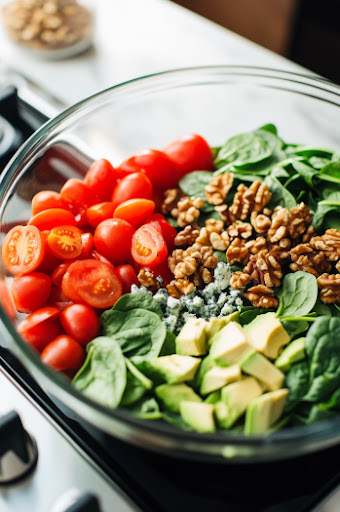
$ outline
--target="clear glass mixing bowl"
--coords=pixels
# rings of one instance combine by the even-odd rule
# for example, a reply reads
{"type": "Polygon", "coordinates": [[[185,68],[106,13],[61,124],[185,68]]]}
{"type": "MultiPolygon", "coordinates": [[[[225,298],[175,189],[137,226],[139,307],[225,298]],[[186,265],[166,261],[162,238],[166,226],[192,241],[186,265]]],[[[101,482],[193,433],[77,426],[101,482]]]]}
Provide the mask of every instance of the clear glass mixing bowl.
{"type": "MultiPolygon", "coordinates": [[[[193,132],[202,134],[212,146],[218,146],[231,136],[271,122],[277,125],[280,134],[285,141],[340,149],[340,88],[326,81],[276,70],[241,67],[221,66],[176,70],[137,79],[101,92],[75,105],[48,122],[25,143],[13,158],[2,175],[0,183],[0,222],[1,240],[13,225],[26,222],[30,216],[30,203],[34,194],[43,189],[58,189],[70,177],[82,177],[92,159],[108,158],[114,166],[137,150],[148,148],[161,148],[182,134],[193,132]]],[[[105,432],[139,446],[178,456],[191,456],[204,460],[241,461],[270,460],[291,457],[324,448],[340,441],[340,418],[308,426],[278,431],[266,436],[247,437],[229,433],[199,434],[177,430],[169,425],[136,419],[122,409],[110,410],[91,401],[75,391],[63,377],[51,371],[40,362],[39,358],[25,343],[16,332],[18,316],[11,307],[8,289],[10,279],[2,265],[0,271],[1,316],[4,344],[16,355],[44,390],[70,411],[105,432]]]]}

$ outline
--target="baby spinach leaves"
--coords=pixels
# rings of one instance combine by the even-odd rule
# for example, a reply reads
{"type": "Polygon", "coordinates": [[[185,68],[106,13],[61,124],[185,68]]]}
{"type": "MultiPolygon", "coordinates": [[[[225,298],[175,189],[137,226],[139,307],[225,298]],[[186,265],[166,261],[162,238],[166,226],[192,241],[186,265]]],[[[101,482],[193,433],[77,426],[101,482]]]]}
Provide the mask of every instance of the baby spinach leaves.
{"type": "Polygon", "coordinates": [[[204,200],[205,204],[201,210],[205,212],[209,212],[214,210],[214,205],[211,205],[207,202],[205,194],[205,188],[210,182],[213,176],[213,172],[203,171],[195,171],[185,175],[179,182],[179,186],[183,192],[189,196],[192,196],[200,198],[204,200]]]}
{"type": "Polygon", "coordinates": [[[277,293],[280,303],[277,312],[277,316],[282,317],[303,317],[309,314],[315,305],[318,297],[318,287],[316,277],[307,272],[299,271],[298,272],[287,274],[283,280],[282,286],[277,293]]]}
{"type": "MultiPolygon", "coordinates": [[[[153,299],[152,295],[148,293],[129,293],[121,296],[119,300],[115,304],[112,309],[115,311],[127,312],[137,308],[147,310],[152,312],[158,315],[162,320],[163,314],[161,308],[157,301],[153,299]]],[[[104,323],[107,321],[105,316],[107,312],[102,314],[101,318],[104,323]]]]}

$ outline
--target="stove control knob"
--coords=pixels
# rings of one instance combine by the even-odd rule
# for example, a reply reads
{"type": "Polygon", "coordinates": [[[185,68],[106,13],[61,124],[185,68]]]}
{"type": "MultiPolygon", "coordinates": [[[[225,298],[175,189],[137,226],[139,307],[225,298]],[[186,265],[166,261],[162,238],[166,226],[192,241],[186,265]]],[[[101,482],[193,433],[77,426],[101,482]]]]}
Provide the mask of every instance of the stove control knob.
{"type": "Polygon", "coordinates": [[[13,411],[0,418],[0,485],[8,484],[16,482],[27,476],[36,466],[38,455],[37,446],[34,438],[30,436],[23,426],[19,415],[13,411]]]}
{"type": "Polygon", "coordinates": [[[86,493],[82,494],[78,489],[70,489],[62,495],[54,505],[51,512],[102,512],[98,499],[94,494],[90,493],[86,493]]]}

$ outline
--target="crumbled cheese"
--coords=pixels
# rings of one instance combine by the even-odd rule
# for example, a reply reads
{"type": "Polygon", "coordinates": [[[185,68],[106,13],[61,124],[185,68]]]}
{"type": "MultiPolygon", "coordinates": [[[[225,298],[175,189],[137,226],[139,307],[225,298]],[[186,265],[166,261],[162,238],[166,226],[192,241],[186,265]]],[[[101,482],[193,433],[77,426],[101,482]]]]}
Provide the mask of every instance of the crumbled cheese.
{"type": "Polygon", "coordinates": [[[165,316],[164,321],[166,326],[169,331],[174,332],[175,332],[178,318],[176,315],[170,315],[166,317],[165,316]]]}
{"type": "Polygon", "coordinates": [[[222,262],[218,262],[218,263],[214,271],[214,281],[221,291],[226,289],[229,285],[232,272],[229,264],[226,264],[222,262]]]}

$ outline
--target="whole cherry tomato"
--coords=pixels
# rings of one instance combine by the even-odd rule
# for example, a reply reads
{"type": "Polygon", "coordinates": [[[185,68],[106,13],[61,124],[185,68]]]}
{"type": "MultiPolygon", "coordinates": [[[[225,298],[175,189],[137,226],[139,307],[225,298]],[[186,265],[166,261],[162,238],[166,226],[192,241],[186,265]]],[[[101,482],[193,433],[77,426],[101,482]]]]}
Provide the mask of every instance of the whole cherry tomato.
{"type": "Polygon", "coordinates": [[[118,176],[117,172],[110,163],[110,162],[105,159],[100,159],[92,163],[84,178],[84,183],[91,192],[93,200],[93,204],[110,201],[113,190],[117,182],[118,176]]]}
{"type": "Polygon", "coordinates": [[[104,202],[93,205],[86,210],[86,215],[88,223],[94,228],[98,226],[101,222],[111,217],[112,219],[115,208],[114,202],[104,202]]]}
{"type": "Polygon", "coordinates": [[[79,370],[85,359],[84,350],[79,343],[69,336],[64,334],[58,336],[47,345],[42,352],[41,356],[41,360],[56,371],[79,370]]]}
{"type": "Polygon", "coordinates": [[[147,217],[153,213],[155,207],[155,203],[148,199],[141,199],[137,198],[128,200],[122,203],[115,209],[114,214],[114,218],[119,218],[124,220],[128,222],[137,228],[142,225],[147,217]]]}
{"type": "Polygon", "coordinates": [[[180,179],[187,173],[198,170],[204,170],[211,171],[213,168],[213,155],[210,146],[202,136],[195,134],[189,134],[178,138],[167,146],[164,151],[175,165],[180,179]]]}
{"type": "Polygon", "coordinates": [[[120,265],[116,267],[116,272],[120,278],[121,282],[122,282],[123,294],[130,293],[131,291],[131,286],[134,284],[138,286],[139,286],[139,283],[134,268],[129,264],[123,264],[125,265],[120,265]]]}
{"type": "Polygon", "coordinates": [[[94,200],[93,196],[90,191],[88,187],[80,179],[70,178],[63,186],[60,192],[62,203],[65,209],[69,210],[75,217],[78,227],[85,226],[87,222],[86,213],[87,208],[93,204],[94,200]]]}
{"type": "Polygon", "coordinates": [[[22,313],[30,313],[44,306],[50,294],[52,282],[50,277],[45,274],[37,272],[33,272],[31,273],[15,277],[11,285],[11,291],[15,305],[18,311],[22,313]]]}
{"type": "Polygon", "coordinates": [[[41,352],[45,347],[51,341],[57,336],[63,333],[63,330],[59,321],[60,310],[55,307],[46,306],[35,311],[26,317],[18,326],[18,332],[25,340],[25,341],[39,352],[41,352]]]}
{"type": "Polygon", "coordinates": [[[86,304],[73,304],[63,309],[63,310],[60,316],[60,320],[65,332],[83,346],[96,337],[100,328],[100,320],[95,310],[86,304]]]}
{"type": "Polygon", "coordinates": [[[57,192],[49,190],[44,190],[39,192],[33,197],[32,202],[32,215],[36,214],[47,209],[56,208],[62,208],[62,203],[60,194],[57,192]]]}
{"type": "Polygon", "coordinates": [[[33,225],[37,227],[40,231],[49,230],[60,225],[69,225],[76,226],[76,220],[74,215],[69,211],[65,209],[61,208],[52,208],[40,212],[33,216],[28,223],[28,225],[33,225]]]}
{"type": "Polygon", "coordinates": [[[112,201],[115,208],[120,204],[130,199],[141,198],[147,199],[151,199],[152,193],[152,185],[150,180],[147,175],[141,172],[136,172],[127,175],[118,183],[113,192],[112,197],[112,201]]]}
{"type": "Polygon", "coordinates": [[[96,229],[94,235],[94,244],[97,251],[112,263],[115,265],[123,264],[129,261],[131,250],[131,242],[135,229],[130,223],[122,219],[117,218],[108,219],[99,224],[96,229]]]}

